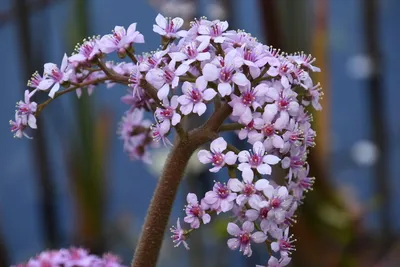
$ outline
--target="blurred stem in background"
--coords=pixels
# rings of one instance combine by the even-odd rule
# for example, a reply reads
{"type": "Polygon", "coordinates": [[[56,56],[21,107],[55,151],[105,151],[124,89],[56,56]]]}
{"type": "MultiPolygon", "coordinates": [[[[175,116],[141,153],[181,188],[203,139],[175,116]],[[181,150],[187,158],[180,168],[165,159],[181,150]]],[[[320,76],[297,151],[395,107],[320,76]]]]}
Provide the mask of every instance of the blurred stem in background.
{"type": "Polygon", "coordinates": [[[391,204],[390,184],[389,180],[390,176],[389,170],[390,170],[388,154],[387,139],[388,137],[386,121],[387,116],[385,106],[385,89],[383,85],[382,66],[382,59],[379,45],[381,38],[379,31],[379,27],[380,1],[376,0],[367,0],[360,3],[364,14],[363,18],[364,24],[364,35],[367,54],[371,62],[373,70],[367,79],[367,83],[369,99],[369,112],[368,117],[370,118],[372,127],[372,139],[378,149],[379,153],[374,171],[374,184],[376,191],[378,217],[380,224],[380,231],[381,239],[380,250],[377,255],[378,259],[385,255],[390,247],[393,232],[391,222],[392,205],[391,204]]]}
{"type": "Polygon", "coordinates": [[[328,18],[328,0],[303,1],[288,1],[260,0],[260,4],[264,23],[265,34],[268,44],[288,52],[294,52],[299,50],[310,51],[312,46],[313,54],[317,59],[317,65],[323,70],[319,76],[325,95],[322,103],[324,110],[314,117],[314,127],[318,133],[316,141],[317,145],[310,157],[309,164],[312,171],[311,176],[316,176],[316,182],[314,186],[315,191],[308,193],[307,198],[298,215],[298,223],[294,226],[293,230],[297,240],[296,244],[297,250],[293,260],[293,266],[354,266],[354,260],[346,252],[345,248],[353,237],[353,221],[349,220],[348,212],[342,201],[337,197],[337,193],[330,183],[329,174],[330,167],[328,158],[330,149],[329,124],[330,112],[329,103],[329,85],[327,52],[328,18]],[[334,220],[339,214],[347,219],[340,222],[334,220]],[[315,28],[310,32],[312,20],[313,17],[315,28]]]}
{"type": "Polygon", "coordinates": [[[0,236],[0,266],[9,266],[10,264],[9,260],[10,262],[8,251],[6,245],[5,240],[2,234],[0,236]]]}
{"type": "MultiPolygon", "coordinates": [[[[49,168],[50,164],[49,160],[46,140],[43,131],[45,129],[43,119],[40,117],[36,123],[42,127],[39,126],[35,134],[35,142],[32,143],[33,147],[32,151],[35,162],[35,165],[37,169],[38,187],[39,192],[38,196],[39,200],[40,218],[43,228],[45,247],[50,248],[56,248],[60,243],[60,232],[57,221],[55,189],[54,183],[51,177],[51,172],[49,168]]],[[[33,51],[31,39],[31,33],[33,33],[29,23],[30,15],[26,0],[14,0],[14,9],[17,13],[17,18],[18,44],[20,44],[20,59],[24,78],[27,82],[34,70],[41,67],[38,62],[43,62],[38,56],[34,57],[33,55],[41,55],[40,51],[33,51]]],[[[20,89],[24,92],[27,89],[24,87],[20,89]]]]}
{"type": "MultiPolygon", "coordinates": [[[[74,97],[75,113],[76,116],[74,120],[77,124],[75,137],[71,139],[70,149],[68,159],[68,163],[70,174],[70,179],[76,211],[76,223],[75,242],[89,249],[93,253],[102,254],[107,246],[105,242],[104,231],[105,195],[105,189],[106,157],[109,143],[110,123],[111,119],[107,112],[97,114],[95,120],[93,112],[93,97],[88,96],[87,91],[83,89],[81,98],[74,97]]],[[[74,18],[69,25],[69,34],[70,46],[80,43],[88,34],[88,1],[82,0],[74,0],[72,13],[74,18]]]]}

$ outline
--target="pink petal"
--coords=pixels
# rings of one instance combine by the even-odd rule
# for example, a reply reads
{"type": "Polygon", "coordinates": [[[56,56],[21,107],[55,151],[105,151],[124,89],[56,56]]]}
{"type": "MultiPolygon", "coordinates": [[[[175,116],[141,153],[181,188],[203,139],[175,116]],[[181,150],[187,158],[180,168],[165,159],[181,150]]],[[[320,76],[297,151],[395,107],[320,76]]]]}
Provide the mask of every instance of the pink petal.
{"type": "Polygon", "coordinates": [[[263,156],[265,152],[265,149],[263,143],[259,141],[258,141],[254,143],[253,148],[254,153],[258,153],[256,154],[263,156]]]}
{"type": "Polygon", "coordinates": [[[238,238],[232,238],[228,240],[227,243],[228,247],[232,250],[235,250],[239,247],[240,243],[238,238]]]}
{"type": "Polygon", "coordinates": [[[248,183],[252,183],[254,178],[254,174],[252,170],[250,169],[252,168],[245,168],[242,173],[243,180],[248,183]]]}
{"type": "Polygon", "coordinates": [[[230,95],[232,92],[232,88],[230,84],[228,83],[220,83],[218,86],[218,91],[222,97],[227,96],[225,95],[230,95]]]}
{"type": "Polygon", "coordinates": [[[203,93],[203,99],[207,101],[209,101],[214,98],[217,93],[214,89],[206,89],[203,93]]]}
{"type": "Polygon", "coordinates": [[[267,238],[267,237],[263,232],[259,231],[254,233],[251,235],[252,241],[256,243],[260,243],[264,242],[267,238]]]}
{"type": "Polygon", "coordinates": [[[200,150],[197,155],[200,162],[204,164],[212,163],[211,162],[211,160],[212,156],[210,152],[206,150],[200,150]]]}
{"type": "Polygon", "coordinates": [[[189,204],[193,205],[198,203],[198,200],[196,194],[192,193],[188,193],[188,194],[186,199],[189,204]]]}
{"type": "Polygon", "coordinates": [[[257,167],[257,171],[261,174],[263,174],[270,175],[272,171],[271,167],[267,164],[262,164],[257,167]]]}
{"type": "Polygon", "coordinates": [[[259,212],[258,211],[253,209],[248,209],[250,210],[247,210],[245,214],[246,218],[250,221],[254,221],[258,219],[259,215],[259,212]]]}
{"type": "Polygon", "coordinates": [[[230,151],[228,152],[227,152],[224,158],[225,163],[229,165],[231,165],[235,164],[237,160],[237,156],[234,152],[230,151]]]}
{"type": "Polygon", "coordinates": [[[227,143],[222,136],[212,141],[210,145],[211,151],[217,151],[221,152],[225,150],[227,147],[227,143]]]}
{"type": "Polygon", "coordinates": [[[229,179],[227,184],[228,188],[234,192],[240,192],[243,188],[243,184],[236,178],[232,178],[230,179],[229,179]]]}
{"type": "Polygon", "coordinates": [[[197,113],[200,117],[206,110],[206,105],[204,103],[200,102],[198,103],[196,103],[193,108],[193,113],[197,113]]]}
{"type": "Polygon", "coordinates": [[[167,26],[167,21],[164,16],[163,16],[160,14],[158,14],[155,20],[158,26],[159,26],[163,29],[165,29],[167,26]]]}
{"type": "Polygon", "coordinates": [[[232,78],[232,81],[236,84],[241,86],[245,86],[250,83],[249,81],[243,73],[235,73],[232,78]]]}
{"type": "Polygon", "coordinates": [[[230,222],[229,224],[228,222],[227,231],[228,233],[233,236],[237,236],[241,234],[241,230],[239,226],[234,223],[230,222]]]}
{"type": "Polygon", "coordinates": [[[262,191],[268,187],[270,186],[269,181],[265,179],[261,179],[259,180],[255,183],[255,187],[258,191],[262,191]]]}
{"type": "Polygon", "coordinates": [[[214,65],[210,63],[207,63],[203,68],[203,75],[206,81],[212,81],[216,80],[219,76],[219,72],[218,68],[214,65]]]}
{"type": "Polygon", "coordinates": [[[254,231],[254,223],[247,221],[245,221],[242,226],[242,229],[247,232],[250,233],[254,231]]]}
{"type": "Polygon", "coordinates": [[[280,163],[280,158],[274,155],[267,155],[263,157],[263,162],[267,163],[268,164],[274,165],[278,163],[279,161],[280,163]]]}
{"type": "Polygon", "coordinates": [[[210,222],[211,218],[209,214],[205,214],[202,216],[202,220],[204,224],[208,224],[210,222]]]}
{"type": "Polygon", "coordinates": [[[196,81],[196,85],[197,89],[201,90],[199,91],[204,91],[204,89],[206,89],[208,83],[204,76],[201,76],[197,78],[196,81]]]}

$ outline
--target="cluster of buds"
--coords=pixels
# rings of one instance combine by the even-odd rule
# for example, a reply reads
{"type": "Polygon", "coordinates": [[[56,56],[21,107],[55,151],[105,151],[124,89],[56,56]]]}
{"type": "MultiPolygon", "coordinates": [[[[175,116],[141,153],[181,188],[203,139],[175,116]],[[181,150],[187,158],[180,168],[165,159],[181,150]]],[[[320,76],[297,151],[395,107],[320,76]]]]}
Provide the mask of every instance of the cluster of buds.
{"type": "Polygon", "coordinates": [[[200,150],[197,155],[200,163],[213,165],[209,170],[215,173],[226,167],[230,176],[227,183],[215,182],[214,187],[200,199],[193,193],[187,194],[186,216],[183,221],[189,226],[184,230],[179,222],[171,229],[176,246],[183,244],[188,249],[187,239],[191,232],[212,220],[212,216],[228,212],[233,213],[233,221],[227,224],[227,231],[232,237],[226,242],[232,250],[239,249],[245,256],[252,256],[252,243],[265,243],[275,253],[268,261],[268,266],[285,266],[289,263],[295,240],[289,233],[289,229],[295,221],[295,212],[302,203],[306,191],[310,190],[315,179],[308,176],[309,170],[307,159],[309,148],[314,146],[315,132],[311,126],[311,110],[321,110],[319,102],[322,95],[320,86],[312,81],[309,73],[321,71],[313,65],[314,58],[301,52],[290,55],[263,44],[246,32],[229,30],[227,21],[199,19],[191,23],[189,30],[181,30],[184,22],[181,18],[166,18],[159,14],[152,30],[162,36],[162,45],[159,50],[143,55],[135,55],[134,43],[144,43],[144,37],[136,29],[136,23],[131,24],[127,29],[118,25],[111,34],[94,37],[83,42],[72,56],[65,55],[60,68],[52,63],[45,64],[43,77],[36,72],[28,84],[34,90],[25,92],[25,101],[19,102],[15,122],[11,122],[16,138],[24,136],[27,128],[36,129],[36,117],[43,108],[56,97],[75,90],[79,97],[86,88],[90,94],[98,83],[104,83],[109,87],[118,84],[127,85],[128,93],[121,100],[130,107],[123,117],[118,133],[124,142],[124,149],[131,158],[150,162],[150,149],[156,142],[168,146],[172,145],[168,138],[174,127],[178,133],[184,131],[182,121],[191,116],[206,116],[208,109],[217,110],[222,104],[231,106],[230,122],[221,125],[219,132],[233,130],[238,137],[251,145],[253,149],[241,151],[226,142],[223,137],[218,137],[210,143],[210,150],[200,150]],[[49,92],[50,99],[38,105],[30,100],[33,95],[41,91],[49,92]],[[129,62],[117,62],[105,61],[106,55],[115,51],[120,58],[130,58],[129,62]],[[283,185],[275,182],[272,175],[276,168],[281,168],[285,174],[283,185]],[[153,114],[155,122],[143,118],[146,112],[153,114]]]}
{"type": "Polygon", "coordinates": [[[26,263],[16,265],[13,267],[27,267],[50,266],[55,266],[94,267],[125,267],[120,263],[120,259],[116,256],[112,254],[107,253],[100,257],[91,254],[86,250],[82,248],[71,248],[69,249],[65,249],[45,251],[36,256],[37,257],[32,258],[26,263]]]}

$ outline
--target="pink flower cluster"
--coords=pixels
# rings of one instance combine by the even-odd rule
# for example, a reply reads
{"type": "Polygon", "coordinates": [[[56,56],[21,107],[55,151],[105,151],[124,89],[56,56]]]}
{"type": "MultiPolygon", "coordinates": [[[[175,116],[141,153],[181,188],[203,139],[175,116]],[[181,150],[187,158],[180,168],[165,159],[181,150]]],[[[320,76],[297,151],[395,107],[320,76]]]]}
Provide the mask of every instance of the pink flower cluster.
{"type": "Polygon", "coordinates": [[[315,179],[310,177],[307,156],[310,147],[314,146],[315,132],[311,126],[311,109],[320,110],[321,87],[314,83],[309,73],[319,71],[313,64],[316,59],[303,53],[290,55],[263,44],[246,32],[229,30],[227,21],[200,19],[191,22],[189,30],[183,30],[184,21],[180,18],[168,18],[158,15],[152,30],[161,35],[162,47],[157,51],[141,55],[135,55],[134,43],[144,43],[144,37],[136,29],[136,22],[127,28],[116,26],[111,34],[91,38],[78,45],[75,54],[63,58],[61,66],[51,63],[45,63],[43,77],[36,72],[28,84],[34,90],[25,92],[25,100],[18,103],[15,120],[11,124],[16,137],[26,136],[25,129],[36,129],[36,116],[49,102],[67,92],[76,91],[79,97],[85,88],[91,94],[96,85],[103,83],[110,87],[116,84],[126,85],[128,90],[122,101],[130,107],[123,117],[118,132],[124,143],[124,149],[131,158],[150,162],[150,149],[156,141],[171,146],[168,136],[174,127],[178,133],[182,130],[181,122],[192,116],[205,116],[210,109],[217,110],[222,104],[231,106],[230,122],[223,124],[220,131],[234,130],[238,137],[251,145],[253,149],[240,151],[219,137],[212,141],[209,149],[200,150],[197,155],[200,162],[211,165],[210,171],[215,173],[224,168],[228,168],[229,178],[228,183],[216,182],[213,188],[201,199],[192,193],[188,194],[184,222],[189,225],[187,230],[182,228],[179,219],[176,227],[171,228],[173,241],[177,246],[181,244],[188,248],[187,239],[191,231],[211,222],[213,215],[232,212],[234,220],[227,225],[227,231],[232,237],[226,243],[231,250],[239,249],[245,256],[251,256],[253,243],[265,243],[276,253],[268,262],[268,266],[286,266],[289,262],[294,240],[289,233],[298,206],[302,204],[304,193],[312,188],[315,179]],[[40,104],[31,101],[32,95],[42,91],[48,92],[50,99],[40,104]],[[285,184],[278,184],[272,176],[278,167],[285,171],[285,184]],[[105,61],[106,55],[115,51],[120,58],[130,58],[129,62],[115,62],[105,61]],[[154,116],[154,123],[144,118],[147,111],[154,116]]]}
{"type": "Polygon", "coordinates": [[[109,253],[104,254],[102,258],[95,255],[90,254],[87,250],[80,248],[71,248],[69,249],[65,249],[45,251],[41,253],[35,257],[30,259],[27,263],[15,265],[14,267],[38,267],[42,266],[63,267],[123,267],[118,257],[109,253]]]}

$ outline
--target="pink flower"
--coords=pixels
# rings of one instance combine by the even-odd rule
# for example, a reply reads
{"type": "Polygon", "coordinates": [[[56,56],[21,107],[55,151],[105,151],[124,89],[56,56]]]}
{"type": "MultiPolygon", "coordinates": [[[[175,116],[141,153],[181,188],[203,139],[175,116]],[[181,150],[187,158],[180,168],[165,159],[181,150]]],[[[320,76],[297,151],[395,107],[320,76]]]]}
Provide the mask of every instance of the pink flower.
{"type": "Polygon", "coordinates": [[[200,117],[206,110],[206,106],[202,101],[209,101],[215,97],[216,93],[213,89],[207,87],[207,82],[201,75],[196,81],[195,88],[190,82],[184,82],[182,88],[184,95],[178,97],[178,101],[181,105],[180,110],[185,116],[192,112],[197,113],[200,117]]]}
{"type": "Polygon", "coordinates": [[[216,20],[209,24],[203,24],[199,25],[198,30],[198,34],[202,34],[196,38],[198,40],[202,42],[206,42],[207,44],[212,40],[216,43],[223,43],[225,40],[225,36],[224,38],[223,33],[227,30],[228,26],[229,26],[227,21],[222,21],[216,20]]]}
{"type": "Polygon", "coordinates": [[[165,120],[165,121],[155,123],[157,124],[152,125],[151,129],[152,133],[152,137],[155,142],[160,142],[161,140],[165,147],[166,146],[168,145],[173,146],[173,145],[167,138],[170,128],[170,121],[169,120],[165,120]]]}
{"type": "Polygon", "coordinates": [[[249,221],[245,221],[242,226],[242,229],[234,223],[228,223],[227,232],[235,238],[230,238],[227,242],[228,246],[231,250],[235,250],[239,248],[239,251],[243,252],[243,254],[249,257],[252,255],[251,242],[257,243],[261,243],[265,241],[267,237],[263,232],[259,231],[252,233],[254,230],[254,224],[249,221]]]}
{"type": "Polygon", "coordinates": [[[19,115],[17,110],[15,113],[15,121],[10,120],[9,122],[11,126],[11,132],[13,132],[15,138],[22,138],[23,136],[30,139],[31,137],[28,136],[24,131],[27,126],[27,119],[26,115],[19,115]]]}
{"type": "Polygon", "coordinates": [[[185,222],[190,224],[192,228],[196,229],[200,227],[200,219],[202,220],[203,224],[207,224],[209,223],[211,219],[210,215],[205,212],[207,205],[202,202],[199,206],[198,200],[196,195],[190,192],[187,196],[187,200],[188,204],[185,209],[186,215],[187,215],[184,219],[185,222]]]}
{"type": "Polygon", "coordinates": [[[27,86],[35,89],[39,86],[40,83],[43,79],[37,71],[35,71],[32,75],[31,79],[28,81],[27,86]]]}
{"type": "Polygon", "coordinates": [[[243,182],[240,181],[236,178],[232,178],[228,180],[228,187],[231,191],[235,192],[240,193],[236,198],[236,202],[239,206],[243,206],[245,204],[249,201],[253,201],[252,199],[258,197],[257,193],[262,191],[269,186],[269,182],[265,179],[261,179],[254,184],[253,181],[254,177],[254,173],[248,168],[242,172],[243,182]]]}
{"type": "Polygon", "coordinates": [[[185,64],[180,64],[179,67],[175,68],[176,62],[172,60],[169,64],[162,69],[157,68],[149,71],[146,75],[146,80],[158,89],[157,95],[160,100],[162,100],[168,96],[171,88],[173,89],[177,87],[179,82],[179,77],[187,72],[189,68],[189,66],[185,64]]]}
{"type": "Polygon", "coordinates": [[[196,61],[202,61],[209,60],[211,56],[209,52],[204,52],[208,47],[208,43],[204,42],[197,44],[197,42],[192,42],[190,43],[185,45],[180,52],[172,52],[168,54],[171,56],[172,60],[177,61],[177,62],[184,61],[184,64],[190,65],[192,63],[196,61]]]}
{"type": "Polygon", "coordinates": [[[236,50],[232,50],[227,54],[226,54],[224,59],[217,60],[218,67],[214,64],[208,62],[203,68],[203,75],[205,80],[210,82],[218,80],[218,91],[222,97],[232,94],[232,82],[240,86],[247,86],[250,82],[242,72],[235,71],[243,65],[243,61],[238,55],[236,50]]]}
{"type": "Polygon", "coordinates": [[[174,95],[171,99],[171,101],[169,104],[168,98],[165,98],[163,102],[163,108],[159,108],[158,106],[155,112],[155,116],[158,117],[156,118],[162,122],[166,121],[171,122],[173,126],[177,125],[180,121],[182,116],[178,113],[176,111],[178,104],[178,96],[174,95]]]}
{"type": "MultiPolygon", "coordinates": [[[[266,267],[282,267],[286,266],[290,263],[291,259],[292,258],[286,257],[282,257],[279,259],[278,259],[273,256],[271,256],[268,262],[268,266],[266,267]]],[[[267,266],[257,265],[255,266],[258,267],[265,267],[267,266]]]]}
{"type": "Polygon", "coordinates": [[[287,211],[291,206],[293,202],[293,196],[289,194],[288,189],[284,186],[278,186],[277,188],[269,187],[264,188],[263,191],[264,195],[268,198],[267,205],[269,209],[268,215],[268,219],[273,221],[277,224],[283,223],[286,218],[287,211]]]}
{"type": "Polygon", "coordinates": [[[187,33],[187,31],[183,30],[178,31],[183,25],[184,22],[182,18],[177,17],[172,19],[170,18],[165,18],[162,14],[158,14],[155,20],[157,24],[158,25],[153,25],[153,31],[167,38],[172,38],[185,37],[187,33]]]}
{"type": "Polygon", "coordinates": [[[60,68],[58,68],[56,64],[52,63],[48,63],[44,64],[44,78],[46,78],[42,80],[37,87],[37,89],[42,90],[47,90],[51,88],[49,95],[52,99],[53,98],[55,94],[59,89],[61,84],[69,80],[72,74],[73,70],[68,68],[68,59],[66,54],[64,54],[63,60],[60,68]]]}
{"type": "Polygon", "coordinates": [[[271,155],[265,155],[265,149],[263,145],[260,141],[254,143],[252,151],[241,151],[238,155],[239,162],[241,162],[237,168],[243,172],[246,169],[251,169],[255,168],[261,174],[271,174],[272,169],[271,169],[270,165],[275,165],[281,160],[277,156],[271,155]]]}
{"type": "Polygon", "coordinates": [[[265,95],[267,91],[267,85],[263,84],[259,84],[254,88],[248,88],[242,91],[240,97],[233,94],[231,96],[232,100],[229,104],[233,109],[232,116],[239,116],[239,122],[245,124],[249,124],[253,119],[251,107],[255,110],[259,107],[261,107],[260,103],[257,102],[257,98],[265,95]]]}
{"type": "Polygon", "coordinates": [[[234,152],[230,151],[225,154],[221,152],[226,150],[227,146],[227,142],[221,137],[220,137],[212,141],[210,146],[211,152],[207,150],[200,150],[198,153],[198,158],[201,163],[206,164],[211,163],[214,167],[210,169],[210,172],[217,172],[226,164],[231,165],[235,164],[237,159],[237,155],[234,152]]]}
{"type": "Polygon", "coordinates": [[[169,230],[174,234],[170,237],[173,239],[173,243],[175,244],[175,247],[177,247],[181,244],[183,244],[186,249],[189,250],[189,247],[186,241],[185,242],[186,238],[185,232],[181,227],[179,217],[177,220],[177,225],[175,228],[174,226],[169,230]]]}
{"type": "Polygon", "coordinates": [[[220,183],[221,182],[216,182],[213,187],[213,190],[206,193],[204,198],[204,202],[209,205],[212,210],[216,210],[218,215],[221,212],[226,212],[232,209],[234,205],[234,201],[236,198],[237,194],[231,192],[227,185],[220,183]]]}
{"type": "Polygon", "coordinates": [[[292,237],[294,236],[289,236],[289,228],[287,228],[283,231],[284,230],[278,230],[274,236],[278,240],[276,241],[271,243],[271,249],[275,252],[280,252],[282,258],[283,257],[287,257],[291,252],[295,250],[295,248],[293,244],[296,240],[294,239],[293,241],[292,237]]]}
{"type": "Polygon", "coordinates": [[[116,51],[120,53],[125,53],[125,50],[129,48],[133,43],[144,43],[144,38],[142,34],[136,30],[136,23],[132,23],[127,30],[122,26],[115,26],[112,34],[108,34],[103,36],[98,42],[98,47],[102,52],[107,54],[116,51]]]}
{"type": "Polygon", "coordinates": [[[19,114],[22,115],[22,118],[26,119],[26,123],[24,124],[28,124],[30,128],[35,129],[37,128],[36,122],[36,118],[34,114],[36,112],[37,108],[37,103],[35,102],[31,102],[30,99],[34,92],[33,91],[30,95],[29,90],[25,90],[25,96],[24,101],[20,101],[17,103],[18,111],[19,114]]]}
{"type": "Polygon", "coordinates": [[[73,55],[68,58],[68,61],[72,63],[76,66],[81,63],[87,62],[93,60],[100,52],[100,51],[97,44],[98,41],[95,37],[94,39],[84,40],[83,44],[77,47],[76,50],[77,53],[73,55]]]}

